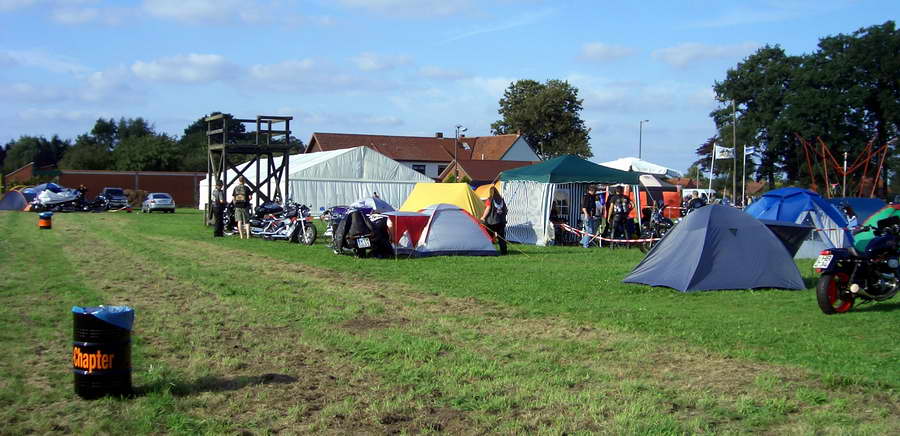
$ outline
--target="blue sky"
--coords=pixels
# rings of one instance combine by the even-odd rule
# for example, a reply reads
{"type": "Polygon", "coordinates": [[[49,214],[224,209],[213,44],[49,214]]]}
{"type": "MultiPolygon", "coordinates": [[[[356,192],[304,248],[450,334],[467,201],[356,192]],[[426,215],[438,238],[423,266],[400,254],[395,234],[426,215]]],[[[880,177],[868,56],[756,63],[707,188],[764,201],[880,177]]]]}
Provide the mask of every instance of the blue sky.
{"type": "Polygon", "coordinates": [[[591,129],[591,145],[597,162],[638,155],[639,120],[650,119],[642,128],[642,157],[684,171],[694,159],[694,149],[716,132],[708,113],[716,107],[711,87],[730,68],[764,44],[780,44],[790,55],[814,52],[819,38],[897,19],[900,4],[897,0],[611,1],[474,0],[0,0],[0,141],[6,142],[22,135],[60,135],[66,139],[90,130],[97,117],[144,117],[160,131],[176,135],[199,116],[218,110],[249,118],[259,114],[295,116],[291,129],[306,142],[314,131],[406,135],[453,134],[455,124],[468,126],[468,135],[489,135],[504,88],[517,79],[563,79],[577,87],[584,102],[582,117],[591,129]]]}

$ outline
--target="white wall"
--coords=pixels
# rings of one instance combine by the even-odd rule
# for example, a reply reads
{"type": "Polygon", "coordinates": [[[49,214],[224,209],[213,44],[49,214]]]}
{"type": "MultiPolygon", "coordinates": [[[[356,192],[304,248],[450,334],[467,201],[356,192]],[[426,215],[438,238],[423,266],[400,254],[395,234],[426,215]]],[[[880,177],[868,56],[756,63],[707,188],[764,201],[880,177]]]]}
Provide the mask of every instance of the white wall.
{"type": "Polygon", "coordinates": [[[448,166],[450,162],[427,162],[405,161],[397,161],[400,163],[410,168],[413,168],[413,165],[425,165],[425,176],[433,178],[437,178],[439,174],[438,166],[448,166]]]}
{"type": "Polygon", "coordinates": [[[524,161],[539,161],[540,159],[536,153],[531,148],[521,135],[510,148],[501,158],[501,160],[524,161]]]}

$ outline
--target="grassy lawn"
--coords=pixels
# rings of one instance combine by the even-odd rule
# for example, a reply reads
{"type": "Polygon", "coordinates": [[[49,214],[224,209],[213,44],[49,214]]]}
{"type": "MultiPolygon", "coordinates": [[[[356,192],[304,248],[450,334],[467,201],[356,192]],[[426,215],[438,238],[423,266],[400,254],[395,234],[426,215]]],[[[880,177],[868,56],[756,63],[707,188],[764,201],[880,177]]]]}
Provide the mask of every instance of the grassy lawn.
{"type": "MultiPolygon", "coordinates": [[[[622,284],[621,280],[642,257],[638,250],[512,246],[511,255],[498,258],[451,257],[405,260],[358,259],[333,255],[321,239],[313,246],[231,238],[213,238],[195,211],[180,210],[175,214],[56,214],[50,232],[37,230],[35,214],[0,212],[0,343],[7,352],[0,354],[0,434],[46,433],[113,434],[424,433],[428,434],[545,433],[677,434],[706,433],[895,434],[900,425],[900,300],[860,308],[841,316],[823,316],[816,305],[814,291],[729,291],[682,294],[668,289],[622,284]],[[128,304],[137,311],[133,336],[134,398],[83,401],[73,395],[70,355],[72,323],[71,305],[128,304]]],[[[809,286],[816,282],[810,261],[798,263],[809,286]]]]}

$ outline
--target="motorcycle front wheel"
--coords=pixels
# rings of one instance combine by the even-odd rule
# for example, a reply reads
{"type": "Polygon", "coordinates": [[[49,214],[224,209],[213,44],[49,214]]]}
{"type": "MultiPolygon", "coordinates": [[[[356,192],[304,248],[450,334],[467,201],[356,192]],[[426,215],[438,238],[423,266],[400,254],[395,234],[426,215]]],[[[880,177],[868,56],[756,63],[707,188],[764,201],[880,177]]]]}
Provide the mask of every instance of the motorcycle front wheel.
{"type": "Polygon", "coordinates": [[[821,276],[818,282],[816,290],[818,304],[823,313],[827,314],[844,313],[850,310],[853,306],[855,298],[849,290],[849,277],[844,273],[836,273],[834,274],[825,274],[821,276]]]}
{"type": "Polygon", "coordinates": [[[317,230],[315,226],[311,223],[303,226],[303,230],[302,239],[303,244],[308,245],[308,246],[313,245],[317,236],[317,230]]]}

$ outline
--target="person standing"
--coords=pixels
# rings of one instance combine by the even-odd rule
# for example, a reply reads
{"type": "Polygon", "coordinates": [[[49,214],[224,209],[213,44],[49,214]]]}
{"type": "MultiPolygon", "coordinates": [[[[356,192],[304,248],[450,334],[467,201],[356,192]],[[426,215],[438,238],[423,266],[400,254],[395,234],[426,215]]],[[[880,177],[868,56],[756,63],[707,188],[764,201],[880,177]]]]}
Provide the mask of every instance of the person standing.
{"type": "Polygon", "coordinates": [[[212,203],[214,218],[214,237],[220,237],[224,236],[224,220],[223,216],[226,205],[225,198],[225,194],[221,181],[217,181],[216,186],[212,194],[212,203]]]}
{"type": "Polygon", "coordinates": [[[630,239],[628,232],[627,224],[628,216],[633,208],[633,204],[630,198],[624,195],[624,190],[622,186],[615,187],[615,194],[608,200],[610,217],[609,220],[613,239],[630,239]]]}
{"type": "Polygon", "coordinates": [[[505,239],[505,229],[507,220],[506,218],[508,210],[506,203],[496,188],[492,186],[490,189],[490,193],[489,197],[486,201],[486,207],[481,218],[488,230],[492,232],[498,243],[501,255],[507,255],[507,243],[505,239]]]}
{"type": "Polygon", "coordinates": [[[582,236],[580,243],[585,248],[589,248],[590,243],[594,239],[597,232],[597,202],[596,187],[593,185],[589,185],[586,192],[583,196],[581,202],[581,216],[583,224],[583,231],[588,234],[582,236]]]}
{"type": "Polygon", "coordinates": [[[235,209],[235,219],[237,223],[239,237],[249,239],[250,238],[249,217],[249,210],[252,193],[251,189],[246,184],[246,180],[243,176],[239,178],[239,184],[234,189],[232,193],[235,209]]]}

